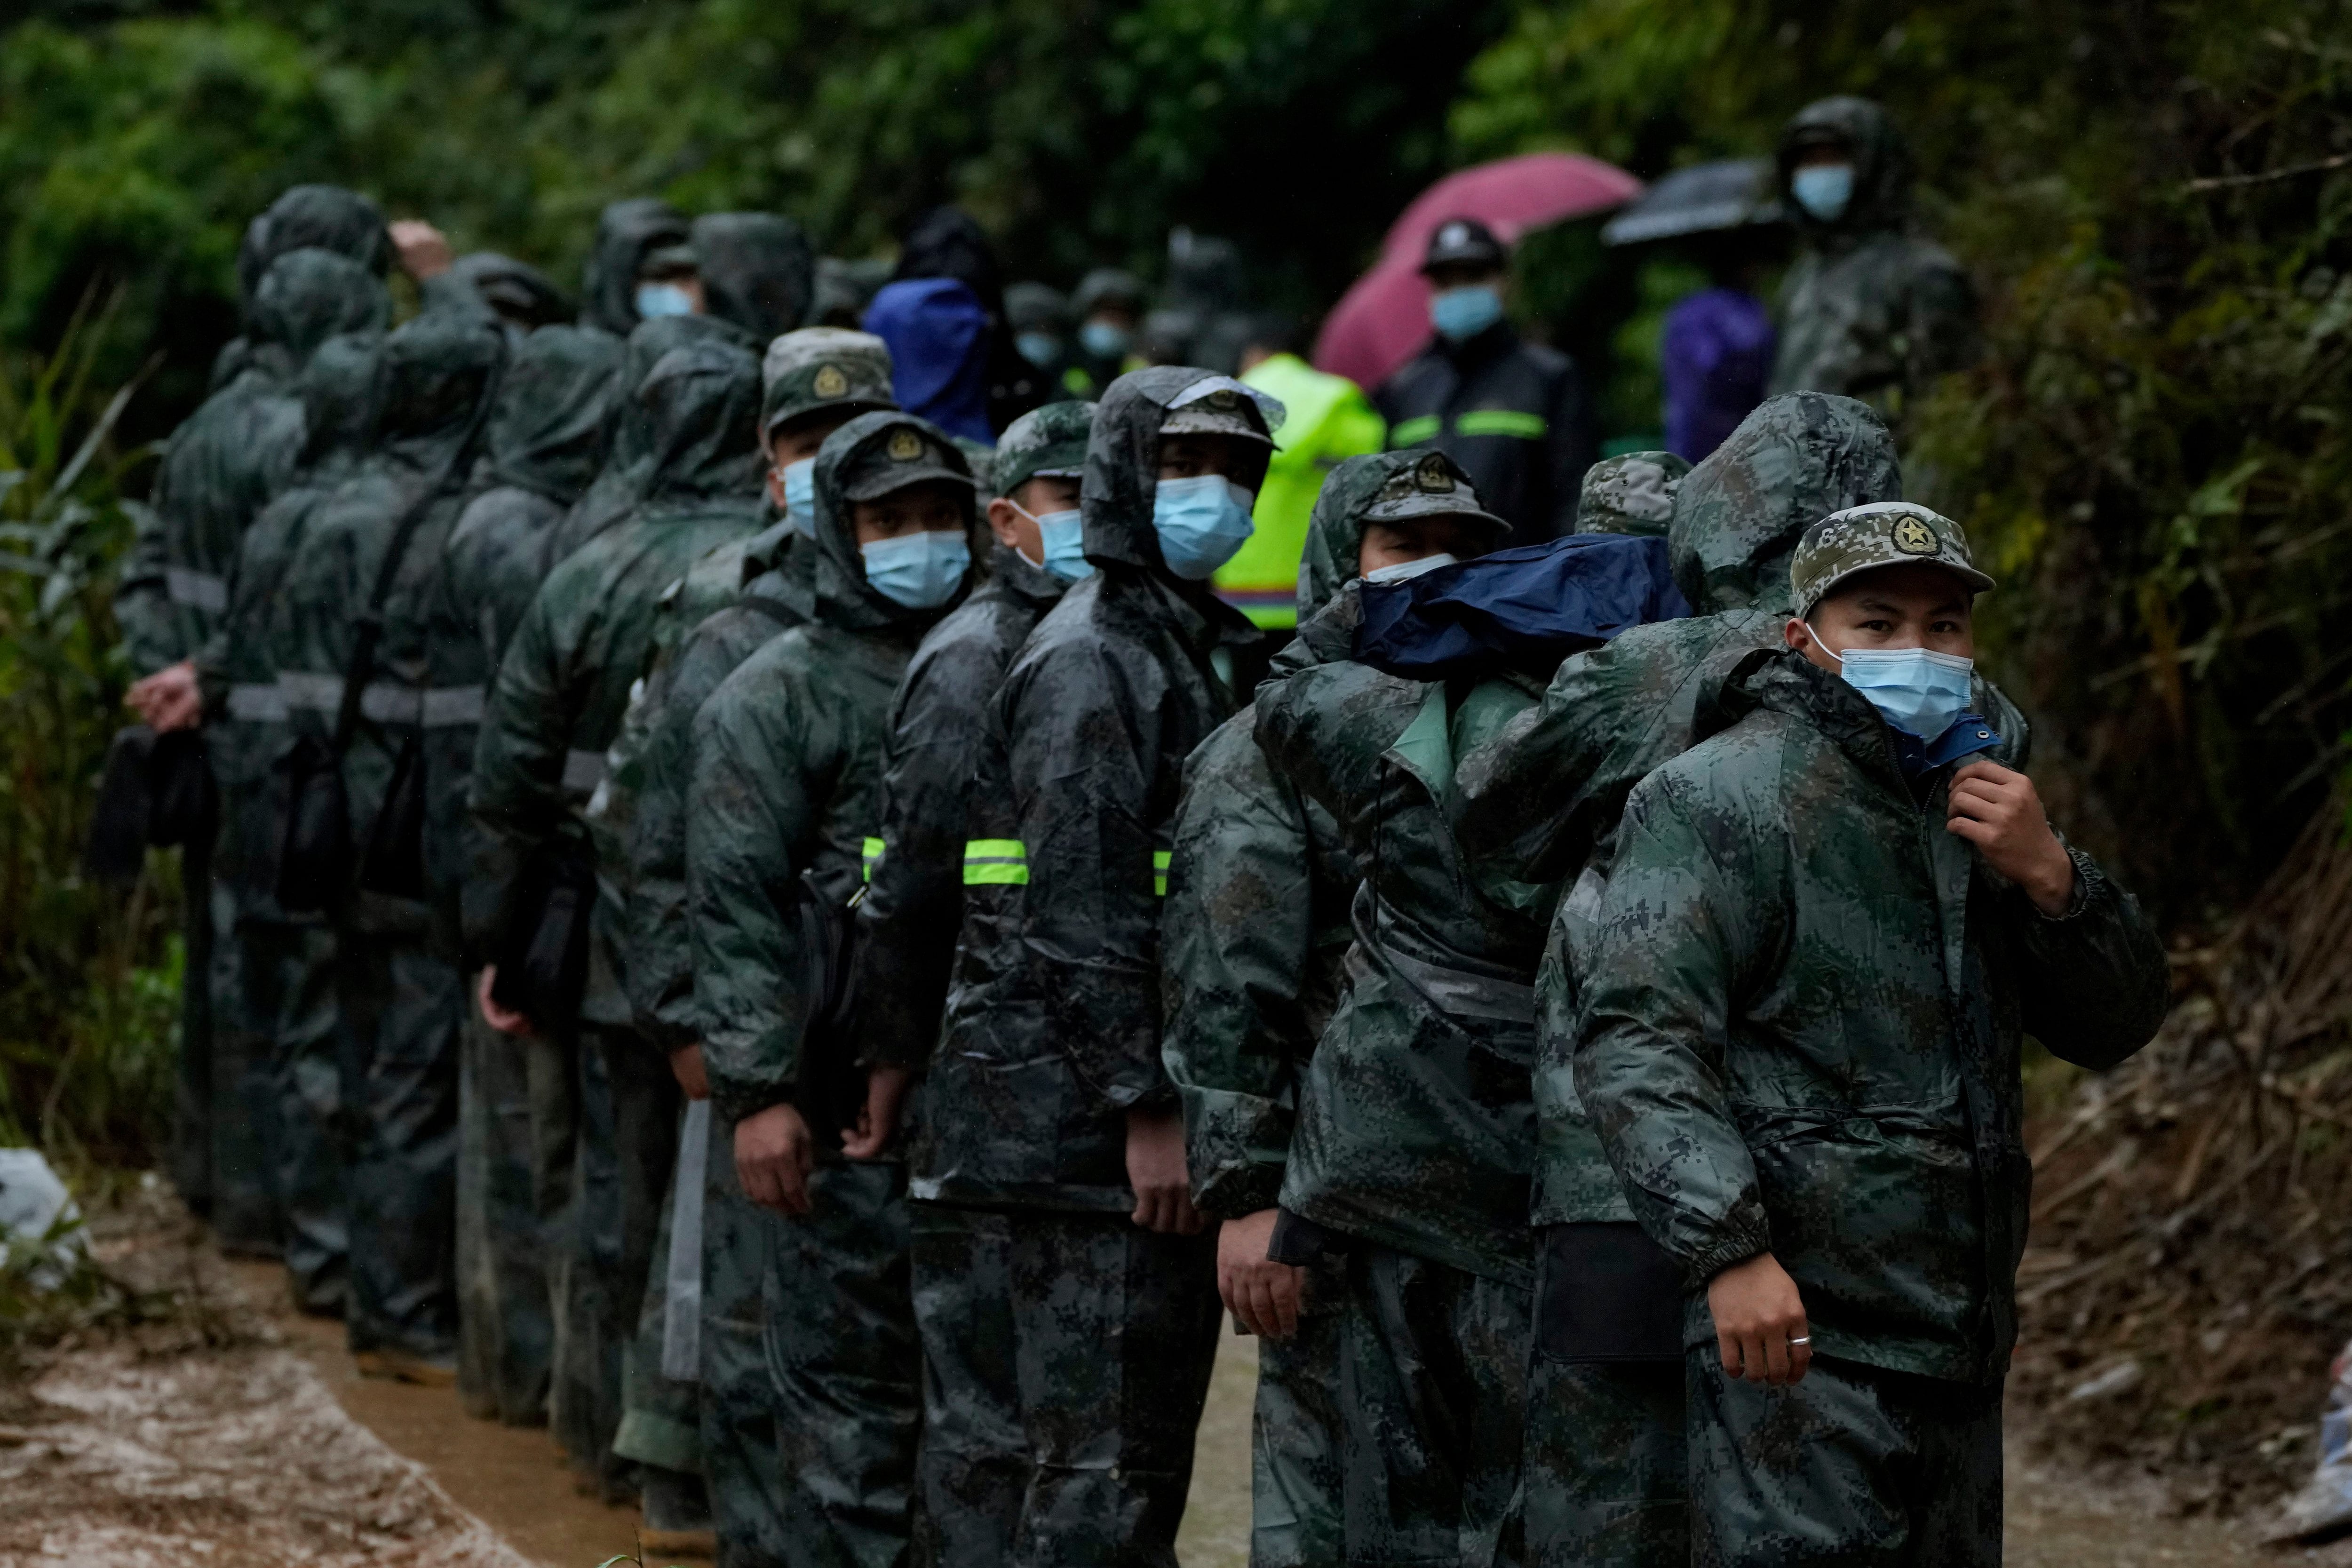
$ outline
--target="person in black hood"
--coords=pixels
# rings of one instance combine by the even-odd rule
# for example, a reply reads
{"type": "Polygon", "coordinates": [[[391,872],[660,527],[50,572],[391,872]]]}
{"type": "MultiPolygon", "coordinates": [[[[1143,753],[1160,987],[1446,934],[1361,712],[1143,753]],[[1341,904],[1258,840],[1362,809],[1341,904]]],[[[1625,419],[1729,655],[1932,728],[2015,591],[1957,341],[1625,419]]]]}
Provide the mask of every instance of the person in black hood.
{"type": "Polygon", "coordinates": [[[915,1295],[928,1371],[922,1497],[935,1559],[986,1568],[1017,1560],[1169,1562],[1219,1318],[1212,1244],[1189,1200],[1177,1095],[1160,1062],[1158,919],[1183,760],[1236,706],[1227,670],[1256,649],[1257,629],[1208,592],[1207,578],[1244,539],[1280,413],[1242,384],[1192,366],[1140,370],[1112,384],[1096,413],[1082,485],[1082,543],[1095,572],[1072,586],[1031,635],[992,706],[967,806],[963,927],[914,1153],[915,1295]]]}
{"type": "Polygon", "coordinates": [[[1438,225],[1421,268],[1431,287],[1432,343],[1381,386],[1374,399],[1387,423],[1392,450],[1433,445],[1462,466],[1487,507],[1508,522],[1521,543],[1572,533],[1583,472],[1599,455],[1593,412],[1575,363],[1558,350],[1524,341],[1504,313],[1508,253],[1486,224],[1461,216],[1438,225]]]}
{"type": "MultiPolygon", "coordinates": [[[[390,296],[367,268],[332,251],[304,247],[278,255],[253,289],[244,367],[173,433],[155,481],[152,524],[142,528],[116,593],[116,609],[137,680],[125,699],[157,731],[189,728],[203,721],[199,657],[219,632],[230,599],[229,574],[249,525],[294,475],[304,443],[304,412],[297,379],[320,346],[341,331],[380,331],[389,318],[390,296]]],[[[231,1019],[240,1010],[233,995],[213,995],[210,954],[235,918],[226,889],[212,889],[206,843],[184,855],[188,921],[173,1176],[186,1201],[212,1218],[226,1247],[267,1254],[278,1249],[279,1219],[255,1139],[268,1114],[237,1084],[261,1064],[238,1060],[239,1031],[221,1036],[216,1056],[214,1014],[231,1019]]]]}
{"type": "Polygon", "coordinates": [[[349,1182],[351,1274],[346,1331],[364,1373],[444,1384],[454,1377],[455,1295],[449,1263],[455,1220],[457,1037],[465,1002],[453,930],[428,897],[422,847],[427,731],[452,721],[454,705],[432,689],[426,609],[504,353],[504,333],[477,317],[448,310],[420,315],[387,338],[375,384],[373,454],[312,515],[288,566],[268,626],[269,650],[309,766],[340,773],[353,855],[331,887],[314,889],[337,928],[337,990],[344,1036],[348,1105],[361,1131],[349,1182]],[[370,659],[364,624],[380,626],[370,659]]]}
{"type": "MultiPolygon", "coordinates": [[[[322,184],[291,186],[251,222],[241,238],[236,263],[241,309],[248,318],[258,286],[276,259],[298,248],[320,248],[352,260],[379,279],[385,276],[396,255],[383,213],[373,202],[349,190],[322,184]]],[[[256,341],[247,333],[231,340],[215,356],[209,382],[213,391],[226,386],[246,366],[256,341]]]]}
{"type": "Polygon", "coordinates": [[[585,323],[625,338],[644,320],[637,306],[637,289],[644,264],[656,252],[688,244],[690,234],[688,220],[667,204],[653,198],[636,198],[612,203],[600,215],[594,244],[584,275],[582,315],[585,323]]]}
{"type": "Polygon", "coordinates": [[[788,217],[759,211],[708,214],[695,219],[690,231],[707,313],[742,328],[761,346],[800,324],[814,295],[815,252],[801,226],[788,217]]]}
{"type": "MultiPolygon", "coordinates": [[[[436,690],[460,694],[477,714],[508,642],[529,610],[543,574],[544,538],[595,475],[609,438],[623,349],[605,332],[559,325],[541,328],[518,342],[489,416],[485,454],[474,488],[446,543],[433,601],[429,659],[436,690]]],[[[538,1161],[530,1137],[532,1089],[568,1082],[569,1062],[553,1040],[519,1040],[489,1029],[469,1008],[461,1044],[460,1146],[457,1180],[461,1224],[457,1237],[458,1384],[468,1410],[517,1426],[545,1420],[554,1334],[544,1237],[569,1200],[570,1155],[538,1161]]],[[[436,899],[454,920],[468,853],[467,804],[477,732],[472,721],[430,729],[426,736],[431,795],[425,826],[425,853],[436,899]]]]}
{"type": "Polygon", "coordinates": [[[1860,98],[1834,97],[1811,104],[1792,118],[1782,135],[1778,159],[1783,198],[1806,247],[1782,284],[1778,308],[1780,335],[1769,386],[1772,394],[1808,389],[1864,400],[1893,425],[1937,376],[1967,362],[1974,345],[1976,305],[1968,276],[1949,252],[1911,230],[1912,171],[1903,139],[1883,106],[1860,98]]]}
{"type": "Polygon", "coordinates": [[[1052,384],[1045,373],[1022,357],[1006,320],[1002,273],[991,244],[976,221],[957,206],[940,205],[923,212],[903,236],[900,258],[889,281],[932,278],[954,279],[969,287],[987,315],[989,341],[985,372],[989,426],[998,432],[1052,395],[1052,384]]]}

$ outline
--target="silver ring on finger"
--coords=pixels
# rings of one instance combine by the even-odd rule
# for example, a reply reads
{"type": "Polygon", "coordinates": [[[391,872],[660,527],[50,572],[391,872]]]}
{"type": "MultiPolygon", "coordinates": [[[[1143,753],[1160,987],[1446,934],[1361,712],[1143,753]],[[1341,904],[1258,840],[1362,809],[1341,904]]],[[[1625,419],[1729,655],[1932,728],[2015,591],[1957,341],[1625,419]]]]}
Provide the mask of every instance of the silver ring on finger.
{"type": "Polygon", "coordinates": [[[1810,1335],[1790,1337],[1786,1342],[1791,1347],[1809,1346],[1811,1342],[1810,1335]]]}

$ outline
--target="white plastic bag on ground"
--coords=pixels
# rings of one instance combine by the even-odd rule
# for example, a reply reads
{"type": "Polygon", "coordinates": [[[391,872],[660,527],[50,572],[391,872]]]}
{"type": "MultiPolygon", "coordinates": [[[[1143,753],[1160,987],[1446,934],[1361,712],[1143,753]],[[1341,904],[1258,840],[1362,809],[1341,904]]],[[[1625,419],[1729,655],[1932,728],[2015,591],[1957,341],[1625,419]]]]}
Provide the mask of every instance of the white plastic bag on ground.
{"type": "Polygon", "coordinates": [[[80,1216],[67,1187],[38,1151],[22,1148],[0,1149],[0,1234],[4,1234],[11,1260],[35,1255],[40,1258],[28,1274],[34,1284],[47,1290],[63,1283],[67,1271],[85,1249],[80,1216]]]}
{"type": "Polygon", "coordinates": [[[2321,1416],[2318,1462],[2314,1473],[2303,1488],[2287,1500],[2271,1536],[2279,1541],[2314,1541],[2352,1531],[2352,1343],[2347,1343],[2331,1363],[2332,1382],[2321,1416]]]}

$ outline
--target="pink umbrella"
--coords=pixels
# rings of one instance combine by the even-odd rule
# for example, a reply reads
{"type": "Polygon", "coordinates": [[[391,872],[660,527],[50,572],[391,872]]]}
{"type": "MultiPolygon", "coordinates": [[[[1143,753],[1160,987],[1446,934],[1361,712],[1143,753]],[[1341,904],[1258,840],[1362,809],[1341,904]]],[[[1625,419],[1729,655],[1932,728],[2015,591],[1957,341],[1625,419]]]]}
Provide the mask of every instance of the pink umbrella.
{"type": "Polygon", "coordinates": [[[1468,216],[1486,223],[1507,245],[1533,229],[1621,206],[1643,192],[1641,181],[1611,164],[1580,154],[1540,152],[1458,170],[1426,189],[1392,225],[1384,239],[1381,260],[1352,286],[1324,321],[1312,358],[1318,368],[1349,377],[1366,388],[1375,387],[1420,351],[1430,336],[1426,286],[1416,269],[1432,234],[1446,219],[1468,216]]]}

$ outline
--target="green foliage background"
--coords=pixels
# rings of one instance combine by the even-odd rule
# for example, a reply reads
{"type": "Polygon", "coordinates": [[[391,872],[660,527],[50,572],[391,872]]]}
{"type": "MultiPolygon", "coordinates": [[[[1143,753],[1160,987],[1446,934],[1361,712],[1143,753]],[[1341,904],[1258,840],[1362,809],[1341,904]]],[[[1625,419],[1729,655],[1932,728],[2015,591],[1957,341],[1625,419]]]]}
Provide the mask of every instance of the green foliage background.
{"type": "MultiPolygon", "coordinates": [[[[2352,405],[2352,28],[2347,0],[1937,0],[1910,5],[1777,0],[31,0],[0,33],[0,345],[49,355],[94,279],[123,290],[91,384],[118,385],[154,350],[163,357],[110,451],[158,437],[199,396],[211,351],[235,330],[231,260],[245,219],[290,181],[330,178],[574,279],[595,208],[615,195],[659,193],[691,209],[762,205],[800,216],[833,254],[874,254],[914,210],[957,198],[998,234],[1014,271],[1066,282],[1101,259],[1152,269],[1175,222],[1238,238],[1266,297],[1310,310],[1336,298],[1405,199],[1448,166],[1537,146],[1583,148],[1651,177],[1688,161],[1766,151],[1789,111],[1832,90],[1880,97],[1907,128],[1922,176],[1921,219],[1966,261],[1984,298],[1986,356],[1905,415],[1911,488],[1962,517],[2004,588],[1988,603],[1988,659],[2038,720],[2038,769],[2061,816],[2177,922],[2220,917],[2269,868],[2344,768],[2352,662],[2347,412],[2352,405]]],[[[1672,259],[1602,256],[1586,227],[1539,237],[1522,259],[1528,311],[1600,373],[1612,428],[1630,435],[1654,417],[1655,322],[1691,275],[1672,259]]],[[[87,751],[41,761],[87,774],[87,751]]]]}

